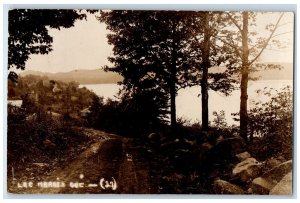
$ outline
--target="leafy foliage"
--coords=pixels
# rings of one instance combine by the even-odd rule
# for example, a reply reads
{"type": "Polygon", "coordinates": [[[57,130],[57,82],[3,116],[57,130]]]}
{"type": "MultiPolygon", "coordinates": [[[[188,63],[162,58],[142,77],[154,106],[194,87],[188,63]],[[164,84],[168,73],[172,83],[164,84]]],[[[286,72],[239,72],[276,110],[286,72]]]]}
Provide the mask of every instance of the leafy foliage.
{"type": "MultiPolygon", "coordinates": [[[[15,9],[9,11],[9,25],[8,32],[9,30],[8,47],[8,69],[15,68],[24,70],[26,61],[28,60],[31,54],[48,54],[52,50],[51,46],[53,39],[48,33],[48,29],[51,28],[57,29],[64,28],[68,28],[72,27],[77,19],[81,19],[85,18],[85,14],[81,14],[76,10],[34,9],[15,9]]],[[[14,72],[10,72],[9,79],[16,80],[17,76],[14,72]]]]}
{"type": "Polygon", "coordinates": [[[283,155],[287,158],[292,158],[292,146],[293,124],[293,95],[291,87],[287,86],[280,91],[265,88],[267,89],[262,90],[263,94],[270,97],[270,100],[266,102],[257,102],[254,108],[250,109],[249,114],[249,120],[251,136],[255,139],[258,135],[258,141],[254,144],[259,146],[256,152],[259,156],[270,157],[278,155],[283,155]]]}
{"type": "MultiPolygon", "coordinates": [[[[79,145],[88,140],[86,136],[76,130],[73,129],[73,124],[62,117],[54,117],[48,112],[40,108],[36,108],[36,113],[33,114],[25,111],[24,109],[11,109],[14,107],[8,106],[9,111],[7,120],[8,122],[8,165],[13,165],[17,168],[19,164],[25,163],[44,162],[51,162],[51,163],[63,161],[61,159],[66,152],[67,151],[73,148],[73,152],[75,152],[79,145]]],[[[68,154],[69,158],[73,155],[68,154]]]]}
{"type": "Polygon", "coordinates": [[[178,88],[186,84],[191,74],[184,74],[192,70],[193,62],[190,58],[191,54],[189,47],[189,41],[192,37],[193,33],[200,26],[194,20],[197,13],[193,12],[163,11],[103,11],[99,18],[100,22],[106,22],[107,28],[113,33],[108,35],[108,43],[113,45],[114,56],[108,58],[114,65],[114,67],[106,67],[106,70],[117,72],[124,77],[123,83],[128,91],[134,91],[143,94],[143,90],[147,94],[151,91],[156,93],[157,97],[160,97],[159,102],[164,109],[171,107],[171,121],[172,127],[176,122],[176,112],[175,99],[178,88]]]}
{"type": "Polygon", "coordinates": [[[214,110],[213,115],[216,117],[213,120],[213,122],[214,126],[218,129],[223,129],[221,128],[225,129],[227,126],[227,124],[225,116],[225,111],[223,110],[221,110],[220,113],[219,113],[215,111],[214,110]]]}
{"type": "Polygon", "coordinates": [[[230,47],[232,48],[228,50],[228,53],[231,53],[235,61],[234,65],[227,66],[229,73],[238,73],[241,77],[240,88],[241,92],[240,111],[240,136],[244,138],[247,142],[248,114],[247,100],[248,98],[247,91],[249,78],[250,79],[249,75],[250,73],[255,71],[260,68],[273,67],[275,66],[269,65],[271,66],[260,64],[259,65],[258,60],[261,55],[265,50],[265,49],[273,44],[278,45],[278,43],[274,37],[279,36],[275,34],[281,20],[283,16],[283,13],[279,13],[279,16],[276,22],[267,26],[269,33],[267,37],[262,37],[255,31],[256,27],[257,13],[253,12],[244,11],[242,12],[224,12],[225,17],[226,15],[228,25],[220,31],[223,36],[218,38],[230,47]]]}
{"type": "Polygon", "coordinates": [[[93,102],[90,108],[89,107],[90,112],[87,117],[88,122],[92,127],[99,128],[103,130],[114,132],[123,135],[132,136],[130,137],[136,136],[140,137],[145,134],[158,127],[163,121],[163,117],[160,118],[159,103],[153,101],[156,95],[153,95],[153,92],[143,92],[139,94],[130,95],[127,91],[120,96],[120,101],[114,101],[109,99],[104,104],[103,98],[94,97],[93,102]]]}
{"type": "Polygon", "coordinates": [[[83,109],[88,108],[92,102],[92,98],[96,95],[84,87],[79,89],[79,84],[74,82],[66,83],[59,81],[50,80],[46,77],[37,76],[31,75],[26,76],[18,78],[18,83],[16,83],[9,81],[8,86],[8,99],[23,99],[23,107],[28,111],[32,112],[32,113],[36,112],[36,108],[41,106],[46,110],[47,110],[61,114],[68,114],[74,117],[78,117],[83,109]]]}

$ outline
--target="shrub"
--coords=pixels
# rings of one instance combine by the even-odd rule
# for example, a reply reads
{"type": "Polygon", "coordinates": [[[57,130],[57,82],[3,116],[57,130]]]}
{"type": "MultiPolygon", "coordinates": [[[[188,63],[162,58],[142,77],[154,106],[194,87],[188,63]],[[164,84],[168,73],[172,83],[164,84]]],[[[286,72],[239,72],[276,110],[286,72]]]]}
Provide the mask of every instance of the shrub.
{"type": "Polygon", "coordinates": [[[116,133],[123,135],[131,136],[141,136],[149,132],[157,127],[161,122],[159,108],[157,103],[153,101],[153,95],[145,93],[138,94],[132,95],[128,93],[124,93],[120,98],[120,101],[107,100],[105,104],[103,101],[103,98],[94,97],[92,104],[90,108],[90,112],[87,117],[89,124],[93,127],[98,128],[116,133]]]}
{"type": "Polygon", "coordinates": [[[213,115],[216,117],[213,119],[213,123],[214,127],[216,127],[218,129],[226,128],[227,126],[227,124],[225,116],[225,111],[223,110],[221,110],[220,113],[219,113],[215,111],[214,110],[213,115]]]}
{"type": "Polygon", "coordinates": [[[59,161],[60,157],[68,150],[72,148],[77,148],[82,143],[83,143],[89,139],[77,130],[73,130],[73,124],[61,118],[52,117],[49,113],[42,108],[38,108],[35,113],[27,113],[24,109],[20,109],[17,111],[9,111],[8,116],[8,165],[13,164],[18,164],[21,162],[48,162],[52,159],[56,159],[59,161]]]}
{"type": "Polygon", "coordinates": [[[270,100],[266,102],[260,102],[256,103],[254,108],[250,109],[248,116],[249,116],[249,122],[250,140],[254,141],[253,145],[258,156],[262,158],[269,158],[269,157],[282,155],[289,159],[292,155],[292,151],[293,117],[293,96],[292,89],[288,86],[279,91],[265,88],[266,89],[262,90],[263,94],[269,96],[270,100]]]}

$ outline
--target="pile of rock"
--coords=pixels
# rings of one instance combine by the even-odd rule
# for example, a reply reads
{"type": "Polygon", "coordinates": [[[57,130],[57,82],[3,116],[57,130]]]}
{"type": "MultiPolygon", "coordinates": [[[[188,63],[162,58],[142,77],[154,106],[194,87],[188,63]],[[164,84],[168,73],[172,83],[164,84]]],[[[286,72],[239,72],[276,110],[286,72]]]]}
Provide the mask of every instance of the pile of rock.
{"type": "Polygon", "coordinates": [[[277,195],[275,194],[282,195],[291,195],[292,193],[292,160],[290,160],[280,164],[269,170],[259,177],[256,178],[252,181],[251,186],[252,190],[254,194],[268,194],[277,195]]]}
{"type": "Polygon", "coordinates": [[[283,162],[282,158],[275,159],[271,159],[264,162],[259,162],[254,158],[248,152],[244,152],[236,155],[240,162],[233,168],[232,175],[235,179],[235,184],[229,182],[224,180],[216,179],[214,182],[214,189],[215,193],[220,194],[255,194],[264,195],[268,194],[273,195],[292,195],[292,160],[287,161],[283,162]]]}
{"type": "Polygon", "coordinates": [[[292,195],[292,160],[287,161],[282,157],[275,158],[260,162],[253,158],[249,152],[245,151],[245,144],[242,138],[238,136],[225,137],[221,136],[215,136],[214,139],[209,139],[210,135],[203,136],[201,141],[194,139],[190,140],[186,139],[179,139],[169,140],[156,133],[151,133],[148,138],[152,144],[152,149],[164,157],[163,162],[169,167],[165,167],[171,172],[162,176],[163,181],[173,185],[181,184],[184,179],[189,176],[191,171],[200,171],[202,175],[206,175],[209,182],[213,181],[213,191],[217,194],[255,194],[288,195],[292,195]]]}

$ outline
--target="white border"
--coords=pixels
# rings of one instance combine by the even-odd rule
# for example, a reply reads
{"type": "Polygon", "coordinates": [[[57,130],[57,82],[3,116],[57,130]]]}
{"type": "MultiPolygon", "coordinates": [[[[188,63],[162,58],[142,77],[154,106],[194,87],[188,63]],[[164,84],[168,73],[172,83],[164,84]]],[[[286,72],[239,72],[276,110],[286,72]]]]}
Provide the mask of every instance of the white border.
{"type": "MultiPolygon", "coordinates": [[[[241,10],[241,8],[249,10],[262,10],[262,7],[267,6],[261,4],[269,4],[267,9],[283,10],[288,7],[280,4],[297,4],[297,0],[271,1],[261,0],[257,2],[253,0],[244,0],[242,6],[240,1],[225,1],[228,3],[224,5],[224,0],[201,0],[201,5],[199,0],[169,1],[156,0],[148,1],[128,0],[125,2],[114,0],[104,0],[100,1],[94,0],[75,0],[71,2],[67,0],[45,0],[42,2],[37,0],[33,1],[11,0],[12,1],[4,0],[2,4],[20,4],[24,7],[28,6],[28,8],[34,6],[31,4],[40,4],[38,8],[46,7],[55,8],[96,8],[94,7],[103,8],[112,8],[116,9],[118,8],[159,9],[177,9],[181,8],[194,9],[204,10],[206,7],[206,10],[220,10],[220,8],[227,10],[241,10]],[[186,5],[188,4],[198,4],[198,5],[186,5]],[[258,4],[254,6],[252,3],[258,4]],[[149,4],[147,5],[140,5],[142,4],[149,4]],[[44,3],[44,6],[40,5],[44,3]],[[92,5],[86,5],[88,4],[94,4],[92,5]]],[[[213,199],[226,199],[223,201],[240,201],[236,198],[243,198],[243,201],[253,201],[253,196],[219,196],[196,195],[190,196],[186,195],[174,196],[159,195],[151,196],[147,195],[143,196],[121,195],[123,196],[113,195],[110,197],[103,195],[101,197],[92,195],[67,195],[59,196],[55,195],[39,196],[35,195],[31,196],[26,195],[27,198],[38,198],[42,197],[51,198],[62,198],[63,201],[69,198],[76,202],[81,200],[73,198],[125,198],[128,203],[134,201],[127,198],[201,198],[199,199],[208,198],[212,198],[208,201],[215,201],[213,199]],[[229,200],[229,198],[234,198],[234,200],[229,200]]],[[[6,74],[6,67],[4,64],[8,55],[3,55],[6,50],[4,45],[5,40],[1,40],[2,47],[0,60],[1,59],[3,66],[3,71],[1,71],[0,84],[4,84],[0,89],[0,97],[2,101],[0,111],[0,132],[4,132],[4,116],[2,116],[6,110],[6,79],[4,79],[6,74]]],[[[4,140],[0,138],[0,157],[6,157],[6,152],[3,151],[1,146],[5,145],[4,140]]],[[[4,181],[0,181],[0,193],[3,197],[3,186],[6,176],[3,172],[2,175],[4,181]]],[[[298,70],[295,73],[295,93],[298,89],[298,86],[296,78],[298,78],[298,70]]],[[[256,198],[270,199],[270,196],[254,196],[256,198]]],[[[4,172],[4,162],[0,160],[0,167],[4,172]]],[[[26,201],[35,202],[40,202],[39,198],[35,200],[28,199],[26,201]]],[[[3,22],[3,7],[1,7],[1,22],[3,22]]],[[[1,26],[1,39],[3,39],[3,26],[1,26]]],[[[298,94],[295,94],[295,101],[298,101],[298,94]]],[[[11,5],[7,7],[18,7],[20,5],[11,5]]],[[[299,109],[295,108],[295,117],[297,114],[299,109]]],[[[45,201],[61,201],[59,200],[49,199],[45,201]]],[[[299,16],[297,16],[297,28],[299,21],[299,16]]],[[[296,194],[299,194],[299,186],[297,188],[296,194]]],[[[272,201],[280,201],[280,199],[272,199],[272,201]]],[[[296,60],[298,57],[298,52],[295,58],[296,60]]],[[[295,42],[298,46],[298,42],[296,39],[295,42]]],[[[298,175],[296,182],[299,182],[298,175]]],[[[6,133],[3,133],[3,137],[5,137],[6,133]]],[[[295,122],[295,131],[297,128],[295,122]]],[[[174,201],[180,201],[179,199],[174,201]]]]}

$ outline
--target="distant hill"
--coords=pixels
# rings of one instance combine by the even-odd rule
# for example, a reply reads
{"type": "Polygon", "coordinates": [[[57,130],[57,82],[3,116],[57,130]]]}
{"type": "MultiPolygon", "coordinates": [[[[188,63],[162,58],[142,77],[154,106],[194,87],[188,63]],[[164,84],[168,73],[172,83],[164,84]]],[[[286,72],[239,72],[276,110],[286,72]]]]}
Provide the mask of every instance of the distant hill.
{"type": "Polygon", "coordinates": [[[252,76],[257,77],[259,77],[259,80],[293,80],[293,63],[272,63],[274,64],[283,66],[281,70],[275,69],[262,70],[257,72],[252,73],[252,76]]]}
{"type": "Polygon", "coordinates": [[[100,69],[90,70],[78,69],[80,70],[75,70],[68,72],[48,73],[49,72],[31,71],[32,70],[25,71],[20,73],[21,76],[32,75],[46,76],[50,79],[54,80],[58,80],[66,82],[69,82],[74,81],[79,83],[80,84],[87,84],[116,83],[122,81],[122,77],[118,74],[113,72],[104,72],[106,71],[100,69]]]}
{"type": "MultiPolygon", "coordinates": [[[[282,69],[281,70],[277,69],[274,69],[260,70],[256,72],[250,74],[250,77],[258,78],[258,80],[293,80],[293,63],[271,63],[269,64],[281,65],[282,69]]],[[[213,67],[209,69],[210,74],[211,73],[215,73],[222,72],[226,69],[223,67],[213,67]]]]}
{"type": "MultiPolygon", "coordinates": [[[[45,72],[35,71],[28,70],[20,73],[21,76],[32,75],[46,76],[50,79],[56,80],[60,80],[65,82],[69,82],[74,81],[80,84],[106,84],[111,83],[113,84],[122,81],[122,77],[118,74],[113,72],[106,72],[100,69],[89,70],[85,69],[78,69],[80,70],[75,70],[68,72],[49,73],[45,72]]],[[[270,70],[262,70],[251,74],[251,77],[259,77],[259,80],[293,80],[293,63],[275,63],[280,64],[283,68],[280,70],[276,69],[270,70]]],[[[213,67],[209,69],[209,72],[213,73],[225,71],[223,67],[213,67]]]]}

